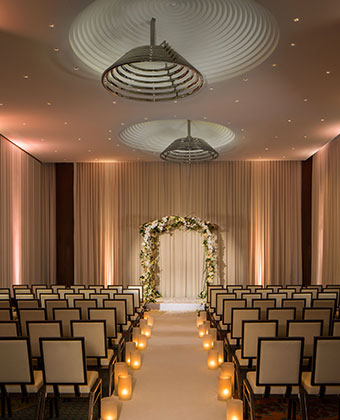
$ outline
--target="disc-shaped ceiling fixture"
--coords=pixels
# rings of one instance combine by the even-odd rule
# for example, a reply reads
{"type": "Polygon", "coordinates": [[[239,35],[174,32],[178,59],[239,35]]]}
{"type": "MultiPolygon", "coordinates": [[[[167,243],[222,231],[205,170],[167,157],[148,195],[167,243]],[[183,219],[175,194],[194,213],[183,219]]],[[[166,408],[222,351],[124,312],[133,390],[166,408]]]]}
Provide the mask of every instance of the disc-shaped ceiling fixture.
{"type": "Polygon", "coordinates": [[[156,102],[161,101],[176,100],[190,95],[198,91],[203,85],[203,76],[165,41],[158,45],[155,44],[155,18],[152,18],[150,24],[150,45],[140,46],[129,51],[103,72],[102,81],[104,87],[113,93],[123,98],[136,100],[156,102]]]}

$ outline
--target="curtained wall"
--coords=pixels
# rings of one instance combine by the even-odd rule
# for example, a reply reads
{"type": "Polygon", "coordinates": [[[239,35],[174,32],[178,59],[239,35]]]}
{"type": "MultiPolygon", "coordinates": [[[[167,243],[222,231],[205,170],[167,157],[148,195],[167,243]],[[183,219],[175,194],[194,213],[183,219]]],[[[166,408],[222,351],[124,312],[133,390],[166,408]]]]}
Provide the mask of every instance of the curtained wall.
{"type": "MultiPolygon", "coordinates": [[[[242,284],[295,283],[301,281],[301,162],[219,162],[189,165],[154,163],[75,163],[75,204],[75,283],[115,283],[132,284],[137,282],[140,274],[139,259],[141,240],[138,229],[140,224],[170,214],[198,217],[209,220],[219,226],[218,238],[219,255],[218,282],[231,284],[236,283],[242,284]]],[[[174,243],[162,240],[161,264],[165,254],[171,260],[174,243]]],[[[200,271],[202,258],[200,249],[196,244],[193,248],[193,257],[196,261],[196,272],[200,271]]],[[[187,241],[176,240],[176,252],[184,255],[188,248],[187,241]]],[[[176,281],[176,276],[167,270],[170,283],[176,281]]]]}
{"type": "Polygon", "coordinates": [[[9,287],[13,284],[30,283],[44,283],[55,282],[55,199],[54,176],[54,165],[41,163],[24,152],[6,139],[0,136],[0,269],[0,287],[9,287]]]}
{"type": "Polygon", "coordinates": [[[312,209],[312,284],[331,284],[340,282],[340,260],[339,256],[340,244],[340,140],[337,138],[330,143],[322,148],[313,158],[313,173],[312,186],[313,190],[312,209]]]}

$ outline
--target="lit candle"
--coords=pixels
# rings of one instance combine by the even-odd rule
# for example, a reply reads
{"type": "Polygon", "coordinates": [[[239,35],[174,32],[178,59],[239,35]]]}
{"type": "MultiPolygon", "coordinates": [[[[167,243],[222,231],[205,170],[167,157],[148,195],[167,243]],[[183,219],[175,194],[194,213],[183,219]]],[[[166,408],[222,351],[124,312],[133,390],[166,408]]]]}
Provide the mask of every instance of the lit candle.
{"type": "Polygon", "coordinates": [[[231,398],[233,393],[233,389],[232,378],[230,377],[219,377],[218,382],[218,399],[223,400],[227,400],[231,398]]]}
{"type": "Polygon", "coordinates": [[[202,325],[204,325],[206,330],[206,334],[208,334],[208,331],[210,327],[210,322],[208,321],[204,321],[204,324],[202,325]]]}
{"type": "Polygon", "coordinates": [[[217,329],[215,328],[209,327],[208,330],[208,334],[211,335],[214,341],[217,340],[217,329]]]}
{"type": "Polygon", "coordinates": [[[117,420],[118,416],[118,402],[116,397],[112,396],[108,397],[106,397],[101,399],[101,420],[117,420]]]}
{"type": "Polygon", "coordinates": [[[141,329],[141,334],[148,338],[152,337],[151,336],[151,327],[148,325],[144,326],[142,326],[141,329]]]}
{"type": "Polygon", "coordinates": [[[214,350],[215,348],[218,352],[218,360],[220,366],[224,361],[224,342],[222,340],[218,340],[214,342],[214,350]]]}
{"type": "Polygon", "coordinates": [[[127,375],[128,373],[128,367],[127,363],[123,362],[118,362],[114,364],[114,387],[115,393],[117,396],[118,388],[118,379],[119,375],[127,375]]]}
{"type": "Polygon", "coordinates": [[[198,333],[199,335],[199,337],[203,338],[206,334],[206,328],[202,323],[199,327],[198,333]]]}
{"type": "Polygon", "coordinates": [[[125,361],[130,367],[130,356],[131,352],[136,350],[136,343],[132,341],[126,343],[125,352],[125,361]]]}
{"type": "Polygon", "coordinates": [[[233,363],[231,362],[223,362],[221,366],[220,377],[223,378],[231,377],[233,386],[234,388],[234,374],[235,368],[233,363]]]}
{"type": "Polygon", "coordinates": [[[147,344],[147,338],[143,335],[139,335],[137,338],[138,342],[137,347],[139,350],[144,350],[146,348],[147,344]]]}
{"type": "Polygon", "coordinates": [[[203,347],[205,350],[209,350],[213,348],[213,340],[211,335],[206,335],[203,339],[203,347]]]}
{"type": "Polygon", "coordinates": [[[139,326],[142,328],[148,325],[148,323],[147,319],[140,319],[139,326]]]}
{"type": "Polygon", "coordinates": [[[207,313],[206,311],[203,311],[199,312],[199,318],[203,320],[206,320],[207,318],[207,313]]]}
{"type": "Polygon", "coordinates": [[[134,327],[132,330],[132,341],[135,342],[137,347],[138,347],[138,338],[141,334],[141,328],[139,327],[134,327]]]}
{"type": "Polygon", "coordinates": [[[147,319],[148,325],[152,328],[154,325],[154,319],[150,316],[149,315],[147,319]]]}
{"type": "Polygon", "coordinates": [[[119,399],[123,400],[127,400],[131,399],[132,389],[132,379],[131,375],[127,374],[128,375],[119,375],[118,380],[118,395],[119,399]]]}
{"type": "Polygon", "coordinates": [[[137,350],[130,352],[130,364],[131,368],[136,370],[141,368],[141,356],[139,351],[137,350]]]}
{"type": "Polygon", "coordinates": [[[196,321],[196,325],[198,329],[201,325],[205,324],[204,323],[204,319],[199,317],[198,317],[196,321]]]}
{"type": "Polygon", "coordinates": [[[241,400],[237,399],[230,399],[227,401],[226,408],[226,420],[243,420],[243,403],[241,400]]]}
{"type": "Polygon", "coordinates": [[[208,368],[211,369],[216,369],[219,367],[218,360],[218,351],[214,350],[209,350],[208,357],[208,368]]]}

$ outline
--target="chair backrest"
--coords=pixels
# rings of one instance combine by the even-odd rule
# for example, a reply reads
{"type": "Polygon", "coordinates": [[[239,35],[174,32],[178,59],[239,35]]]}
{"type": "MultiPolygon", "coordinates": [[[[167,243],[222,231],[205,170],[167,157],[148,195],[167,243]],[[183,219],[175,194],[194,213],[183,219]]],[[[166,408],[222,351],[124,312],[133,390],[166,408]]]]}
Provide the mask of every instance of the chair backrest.
{"type": "Polygon", "coordinates": [[[54,300],[59,299],[59,295],[56,293],[47,293],[45,294],[41,294],[40,297],[40,304],[42,308],[45,308],[46,306],[46,301],[49,300],[54,300]]]}
{"type": "Polygon", "coordinates": [[[271,289],[272,289],[273,293],[278,293],[281,288],[282,290],[283,286],[281,285],[269,285],[271,286],[267,286],[271,289]]]}
{"type": "MultiPolygon", "coordinates": [[[[90,299],[95,300],[96,300],[98,309],[99,308],[102,308],[104,300],[105,300],[109,299],[109,295],[105,293],[92,293],[94,294],[90,294],[90,299]]],[[[134,295],[132,294],[131,295],[133,300],[134,295]]]]}
{"type": "Polygon", "coordinates": [[[30,339],[30,343],[31,353],[32,357],[41,357],[40,350],[40,338],[45,337],[62,337],[62,325],[61,321],[27,321],[27,329],[28,335],[30,339]]]}
{"type": "Polygon", "coordinates": [[[216,311],[217,301],[217,294],[220,293],[227,293],[227,290],[223,288],[214,288],[210,290],[210,307],[214,312],[216,311]]]}
{"type": "Polygon", "coordinates": [[[79,308],[53,308],[53,316],[54,320],[58,320],[62,322],[62,328],[63,336],[66,337],[70,337],[71,335],[70,322],[73,320],[80,320],[81,318],[81,312],[79,308]]]}
{"type": "Polygon", "coordinates": [[[261,299],[261,295],[257,293],[245,293],[247,294],[242,294],[242,298],[246,300],[246,306],[250,308],[253,306],[253,300],[257,299],[261,299]]]}
{"type": "Polygon", "coordinates": [[[65,294],[65,299],[66,299],[68,303],[68,307],[73,308],[74,306],[74,301],[76,300],[80,300],[84,299],[84,295],[80,293],[68,293],[70,294],[65,294]]]}
{"type": "Polygon", "coordinates": [[[26,325],[27,321],[41,321],[46,320],[46,312],[44,308],[40,308],[36,309],[22,309],[18,310],[18,318],[20,326],[22,336],[27,336],[27,329],[26,325]]]}
{"type": "Polygon", "coordinates": [[[246,294],[250,294],[251,292],[251,290],[249,289],[237,289],[233,291],[236,295],[236,299],[242,299],[242,296],[246,294]]]}
{"type": "Polygon", "coordinates": [[[127,315],[129,316],[133,316],[134,314],[134,313],[133,294],[117,293],[119,294],[115,294],[115,299],[120,299],[118,300],[124,299],[126,300],[127,306],[126,305],[127,311],[127,315]]]}
{"type": "Polygon", "coordinates": [[[0,295],[7,295],[7,298],[5,299],[9,299],[10,297],[10,289],[8,288],[0,288],[0,295]]]}
{"type": "Polygon", "coordinates": [[[284,298],[291,299],[292,299],[293,293],[295,293],[295,289],[289,288],[281,288],[283,289],[279,289],[278,293],[285,293],[286,295],[286,297],[284,298]]]}
{"type": "Polygon", "coordinates": [[[300,291],[302,287],[302,285],[295,285],[291,284],[293,285],[286,285],[286,288],[294,289],[296,292],[300,292],[300,291]]]}
{"type": "Polygon", "coordinates": [[[75,293],[74,289],[69,288],[66,288],[58,290],[58,292],[60,299],[66,299],[65,296],[66,294],[70,294],[75,293]]]}
{"type": "Polygon", "coordinates": [[[40,299],[41,295],[44,294],[53,294],[53,289],[51,288],[46,288],[48,287],[40,288],[40,287],[35,290],[35,295],[37,299],[40,299]]]}
{"type": "Polygon", "coordinates": [[[35,309],[40,308],[40,303],[38,299],[33,299],[31,300],[18,300],[16,304],[17,304],[17,309],[35,309]]]}
{"type": "Polygon", "coordinates": [[[45,302],[46,310],[47,320],[53,320],[53,308],[68,308],[68,303],[66,299],[58,299],[54,300],[48,300],[45,302]]]}
{"type": "Polygon", "coordinates": [[[143,298],[142,285],[140,288],[136,286],[137,287],[133,287],[129,286],[125,289],[123,289],[123,293],[128,293],[132,290],[135,295],[135,308],[140,307],[143,300],[143,298]],[[136,295],[138,296],[138,301],[136,296],[136,295]],[[137,292],[138,290],[138,294],[137,292]]]}
{"type": "Polygon", "coordinates": [[[16,299],[17,295],[24,294],[32,294],[32,292],[31,288],[27,287],[28,286],[25,286],[21,287],[17,287],[13,289],[14,291],[14,296],[16,299]]]}
{"type": "Polygon", "coordinates": [[[126,325],[127,323],[127,308],[126,310],[127,305],[126,300],[122,299],[116,299],[114,300],[104,300],[104,308],[113,308],[116,310],[116,314],[117,324],[120,325],[126,325]]]}
{"type": "Polygon", "coordinates": [[[91,308],[97,308],[97,300],[93,299],[83,299],[79,300],[75,300],[74,304],[75,308],[79,308],[81,311],[81,319],[84,320],[88,320],[88,309],[91,308]]]}
{"type": "Polygon", "coordinates": [[[270,308],[275,308],[276,304],[276,300],[274,299],[253,299],[253,307],[256,308],[260,308],[260,319],[262,320],[266,320],[267,318],[267,309],[270,308]]]}
{"type": "Polygon", "coordinates": [[[340,337],[340,320],[333,320],[332,327],[332,336],[336,336],[340,337]]]}
{"type": "Polygon", "coordinates": [[[336,312],[336,299],[313,299],[312,303],[312,307],[316,307],[320,308],[329,307],[332,309],[332,320],[335,316],[336,312]]]}
{"type": "Polygon", "coordinates": [[[89,315],[88,316],[89,320],[103,320],[105,321],[106,333],[107,338],[112,339],[110,338],[114,339],[117,338],[117,324],[116,309],[114,308],[89,308],[88,311],[89,315]]]}
{"type": "Polygon", "coordinates": [[[277,320],[278,322],[278,337],[286,337],[287,335],[287,322],[290,320],[295,320],[296,314],[296,308],[269,308],[267,311],[267,320],[277,320]]]}
{"type": "Polygon", "coordinates": [[[54,293],[58,293],[59,290],[66,288],[66,286],[64,285],[51,285],[50,287],[52,288],[53,292],[54,293]]]}
{"type": "Polygon", "coordinates": [[[216,295],[216,315],[221,316],[222,316],[223,312],[223,300],[226,299],[236,299],[236,295],[231,293],[222,292],[218,292],[216,295]]]}
{"type": "MultiPolygon", "coordinates": [[[[311,384],[314,386],[340,386],[340,360],[339,356],[340,352],[340,337],[315,337],[314,342],[314,351],[313,366],[311,380],[311,384]]],[[[337,395],[339,393],[335,391],[337,395]]]]}
{"type": "Polygon", "coordinates": [[[302,320],[303,314],[303,310],[305,306],[305,299],[283,299],[282,303],[282,307],[285,308],[290,307],[288,308],[292,308],[292,307],[296,309],[296,315],[295,313],[296,320],[302,320]]]}
{"type": "Polygon", "coordinates": [[[88,321],[71,321],[71,331],[73,337],[84,337],[85,341],[85,351],[86,357],[97,358],[107,358],[107,341],[105,325],[105,320],[90,320],[88,321]]]}
{"type": "Polygon", "coordinates": [[[16,301],[23,300],[31,300],[35,299],[35,295],[32,293],[23,294],[25,293],[20,293],[16,295],[16,301]]]}
{"type": "Polygon", "coordinates": [[[86,289],[81,289],[77,292],[84,295],[84,299],[90,299],[90,297],[91,295],[96,293],[95,289],[88,289],[84,288],[86,289]]]}
{"type": "Polygon", "coordinates": [[[318,291],[322,291],[323,286],[321,285],[309,285],[305,286],[306,289],[310,288],[320,290],[318,291]]]}
{"type": "Polygon", "coordinates": [[[141,303],[144,299],[143,298],[143,286],[141,285],[128,285],[127,288],[130,289],[130,288],[133,289],[139,289],[140,293],[141,303]]]}
{"type": "Polygon", "coordinates": [[[242,339],[242,322],[248,320],[260,320],[260,308],[232,308],[231,317],[231,338],[236,339],[242,339]]]}
{"type": "Polygon", "coordinates": [[[260,288],[264,288],[263,287],[262,285],[247,285],[246,288],[247,289],[251,290],[251,293],[255,293],[255,290],[260,288]]]}
{"type": "Polygon", "coordinates": [[[104,290],[104,286],[102,285],[88,285],[88,289],[94,290],[94,293],[100,293],[103,288],[104,290]]]}
{"type": "Polygon", "coordinates": [[[83,336],[78,338],[40,338],[40,346],[43,365],[43,375],[44,383],[48,385],[82,385],[87,383],[87,377],[85,353],[85,344],[83,336]]]}
{"type": "Polygon", "coordinates": [[[310,288],[301,288],[300,293],[311,293],[312,295],[312,299],[316,299],[319,292],[320,291],[316,288],[312,288],[308,287],[310,288]]]}
{"type": "Polygon", "coordinates": [[[73,285],[69,287],[71,288],[69,289],[72,289],[76,292],[74,293],[79,293],[80,290],[85,289],[85,286],[83,285],[73,285]]]}
{"type": "Polygon", "coordinates": [[[293,293],[292,299],[304,299],[305,301],[305,307],[311,307],[312,301],[312,293],[304,292],[306,293],[296,292],[298,293],[293,293]]]}
{"type": "Polygon", "coordinates": [[[10,308],[1,308],[0,311],[0,321],[8,321],[12,320],[12,312],[10,308]]]}
{"type": "Polygon", "coordinates": [[[29,343],[29,339],[26,337],[0,337],[0,384],[23,384],[21,385],[33,384],[34,380],[29,343]]]}
{"type": "Polygon", "coordinates": [[[11,307],[11,301],[8,299],[4,300],[0,300],[0,309],[10,309],[11,307]]]}
{"type": "Polygon", "coordinates": [[[303,353],[304,357],[312,358],[313,354],[314,336],[320,336],[322,331],[322,327],[323,321],[321,320],[306,320],[304,321],[288,321],[288,337],[304,337],[304,349],[303,353]]]}
{"type": "Polygon", "coordinates": [[[276,337],[278,329],[278,321],[242,321],[242,341],[241,354],[242,358],[248,358],[252,359],[257,358],[258,344],[258,339],[261,337],[276,337]]]}
{"type": "Polygon", "coordinates": [[[118,294],[119,293],[122,293],[123,289],[123,286],[121,285],[110,285],[106,288],[116,290],[118,294]]]}
{"type": "Polygon", "coordinates": [[[223,310],[222,323],[226,325],[230,325],[231,323],[232,308],[245,308],[246,306],[246,300],[244,299],[224,299],[223,302],[223,310]]]}
{"type": "Polygon", "coordinates": [[[329,336],[330,332],[331,321],[332,313],[332,309],[330,308],[304,308],[303,317],[304,320],[323,320],[323,328],[322,335],[325,336],[329,336]]]}
{"type": "Polygon", "coordinates": [[[268,295],[268,294],[273,293],[273,289],[262,288],[258,288],[254,290],[254,293],[260,294],[261,295],[261,299],[267,299],[268,295]]]}
{"type": "Polygon", "coordinates": [[[214,290],[219,289],[223,289],[223,285],[217,285],[213,284],[215,285],[208,285],[207,288],[207,302],[210,306],[211,302],[211,291],[214,290]]]}
{"type": "Polygon", "coordinates": [[[226,287],[229,294],[230,293],[234,293],[236,291],[234,290],[239,290],[244,288],[240,285],[230,285],[226,287]]]}
{"type": "MultiPolygon", "coordinates": [[[[337,306],[339,306],[340,300],[339,302],[340,296],[340,289],[338,288],[326,288],[328,289],[324,289],[322,292],[323,293],[325,294],[332,293],[337,295],[336,302],[337,300],[337,306]]],[[[326,299],[329,297],[324,295],[324,297],[322,298],[326,299]]],[[[330,297],[328,298],[334,298],[332,297],[328,296],[330,297]]],[[[321,291],[319,292],[321,293],[321,291]]]]}
{"type": "Polygon", "coordinates": [[[134,307],[135,309],[140,307],[140,302],[141,302],[139,293],[140,293],[138,289],[133,289],[129,288],[131,289],[123,289],[123,293],[125,294],[129,294],[132,293],[134,297],[134,307]]]}
{"type": "Polygon", "coordinates": [[[330,289],[326,289],[328,290],[318,293],[317,299],[335,299],[337,303],[337,307],[339,304],[339,293],[338,293],[340,290],[338,291],[331,291],[333,292],[327,291],[330,289]]]}
{"type": "Polygon", "coordinates": [[[256,373],[256,386],[265,386],[269,392],[269,386],[299,386],[301,381],[301,374],[303,354],[303,343],[304,339],[302,338],[259,338],[258,343],[258,357],[256,373]]]}
{"type": "Polygon", "coordinates": [[[282,301],[287,298],[287,293],[283,292],[279,292],[275,293],[269,293],[267,297],[269,299],[275,299],[276,303],[276,307],[280,308],[281,306],[282,308],[282,301]]]}
{"type": "Polygon", "coordinates": [[[47,284],[33,284],[31,287],[32,292],[36,295],[37,290],[46,289],[48,288],[47,284]]]}
{"type": "Polygon", "coordinates": [[[0,321],[0,337],[17,337],[19,334],[19,330],[17,321],[0,321]]]}

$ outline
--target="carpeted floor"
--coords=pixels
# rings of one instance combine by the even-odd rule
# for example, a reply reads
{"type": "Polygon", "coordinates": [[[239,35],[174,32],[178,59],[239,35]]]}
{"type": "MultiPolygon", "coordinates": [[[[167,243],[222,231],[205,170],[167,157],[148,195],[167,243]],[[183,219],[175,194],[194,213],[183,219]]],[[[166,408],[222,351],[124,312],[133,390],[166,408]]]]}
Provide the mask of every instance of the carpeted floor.
{"type": "MultiPolygon", "coordinates": [[[[148,347],[142,354],[143,363],[140,371],[133,371],[133,396],[131,400],[120,403],[120,410],[119,420],[172,420],[178,418],[188,420],[225,420],[225,402],[219,401],[216,396],[218,371],[212,371],[207,368],[207,353],[203,350],[195,325],[195,313],[158,312],[154,311],[153,315],[155,319],[155,325],[152,332],[152,337],[148,342],[148,347]]],[[[267,399],[258,402],[256,406],[257,418],[261,420],[287,420],[286,404],[280,399],[275,400],[267,399]]],[[[61,401],[60,408],[60,420],[87,420],[87,402],[78,400],[61,401]]],[[[336,420],[337,407],[335,402],[313,400],[310,404],[312,420],[336,420]]],[[[34,419],[34,400],[23,406],[17,398],[13,403],[13,420],[34,419]]],[[[104,376],[104,391],[108,379],[104,376]]],[[[50,416],[46,408],[46,420],[50,416]]]]}

